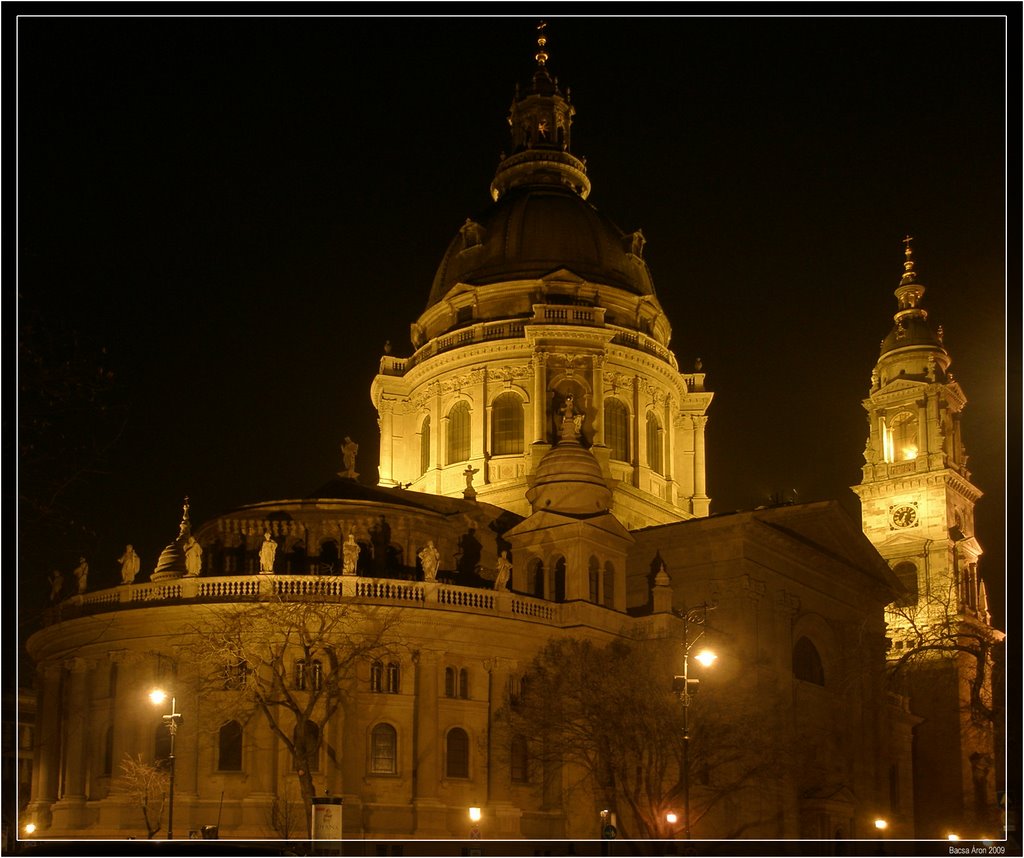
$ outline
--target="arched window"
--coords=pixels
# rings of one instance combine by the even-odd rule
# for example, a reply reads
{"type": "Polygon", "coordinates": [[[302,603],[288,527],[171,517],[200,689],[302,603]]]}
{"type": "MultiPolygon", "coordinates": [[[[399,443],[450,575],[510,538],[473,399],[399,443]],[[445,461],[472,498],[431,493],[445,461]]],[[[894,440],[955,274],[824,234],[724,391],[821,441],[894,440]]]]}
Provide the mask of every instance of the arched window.
{"type": "Polygon", "coordinates": [[[528,765],[528,747],[526,739],[520,735],[512,739],[510,754],[510,773],[512,782],[519,783],[523,783],[528,782],[529,778],[528,765]]]}
{"type": "Polygon", "coordinates": [[[467,733],[462,728],[453,728],[448,732],[446,740],[445,771],[447,777],[469,778],[469,741],[467,733]]]}
{"type": "Polygon", "coordinates": [[[294,687],[298,690],[312,690],[317,691],[321,690],[323,678],[322,661],[316,660],[307,663],[305,659],[298,659],[295,663],[294,687]]]}
{"type": "Polygon", "coordinates": [[[218,771],[242,771],[242,746],[243,732],[241,724],[235,720],[229,720],[220,727],[218,747],[218,771]]]}
{"type": "Polygon", "coordinates": [[[917,566],[910,562],[900,562],[892,570],[900,582],[907,589],[907,593],[897,597],[894,603],[897,606],[913,606],[917,604],[919,595],[917,566]]]}
{"type": "Polygon", "coordinates": [[[793,672],[797,679],[815,684],[824,687],[825,681],[823,665],[818,650],[808,638],[802,636],[797,642],[793,650],[793,672]]]}
{"type": "Polygon", "coordinates": [[[370,688],[371,692],[383,692],[383,666],[381,662],[376,661],[371,665],[370,674],[370,688]]]}
{"type": "Polygon", "coordinates": [[[565,599],[566,577],[566,561],[564,557],[558,557],[555,562],[554,567],[554,600],[562,603],[565,599]]]}
{"type": "Polygon", "coordinates": [[[917,417],[914,411],[904,410],[891,416],[882,418],[881,429],[884,461],[888,463],[913,460],[917,458],[918,452],[917,427],[917,417]]]}
{"type": "Polygon", "coordinates": [[[536,558],[531,560],[528,566],[527,577],[527,584],[529,593],[539,598],[545,598],[545,592],[544,567],[541,560],[536,558]]]}
{"type": "Polygon", "coordinates": [[[451,698],[456,697],[456,676],[455,669],[451,667],[447,667],[445,670],[445,696],[451,698]]]}
{"type": "Polygon", "coordinates": [[[420,439],[420,474],[426,473],[430,466],[430,445],[431,441],[430,420],[429,415],[424,418],[421,428],[420,439]]]}
{"type": "Polygon", "coordinates": [[[491,451],[492,455],[522,454],[524,447],[524,410],[522,401],[516,393],[503,393],[494,400],[492,408],[492,432],[491,451]]]}
{"type": "Polygon", "coordinates": [[[369,770],[371,774],[397,774],[397,732],[393,726],[382,723],[375,726],[371,733],[371,750],[369,770]]]}
{"type": "Polygon", "coordinates": [[[459,673],[459,697],[463,699],[469,699],[469,675],[466,668],[462,668],[459,673]]]}
{"type": "Polygon", "coordinates": [[[600,567],[598,559],[594,556],[590,556],[588,564],[589,600],[596,605],[600,603],[599,589],[600,575],[600,567]]]}
{"type": "Polygon", "coordinates": [[[387,665],[387,692],[393,694],[399,693],[400,689],[400,669],[397,663],[392,662],[387,665]]]}
{"type": "Polygon", "coordinates": [[[646,424],[647,454],[648,465],[655,473],[664,474],[662,450],[661,425],[656,415],[652,412],[648,412],[646,424]]]}
{"type": "Polygon", "coordinates": [[[604,404],[604,437],[605,443],[610,449],[610,455],[612,459],[627,462],[631,461],[630,457],[629,434],[629,411],[626,405],[616,398],[607,398],[604,404]]]}
{"type": "Polygon", "coordinates": [[[603,582],[604,590],[604,605],[608,607],[614,608],[615,586],[615,568],[611,561],[606,561],[604,568],[603,582]]]}
{"type": "Polygon", "coordinates": [[[470,456],[470,413],[469,404],[465,401],[458,401],[448,413],[447,442],[447,465],[468,460],[470,456]]]}

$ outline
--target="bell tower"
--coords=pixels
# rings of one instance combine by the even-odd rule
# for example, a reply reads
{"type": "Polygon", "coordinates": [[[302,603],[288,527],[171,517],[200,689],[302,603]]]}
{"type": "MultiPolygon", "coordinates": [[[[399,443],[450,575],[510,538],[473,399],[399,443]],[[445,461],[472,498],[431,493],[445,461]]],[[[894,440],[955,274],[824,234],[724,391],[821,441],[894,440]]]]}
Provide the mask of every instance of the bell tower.
{"type": "Polygon", "coordinates": [[[914,818],[917,837],[982,836],[996,829],[993,737],[992,654],[1004,635],[991,627],[985,586],[977,571],[982,549],[974,534],[975,505],[983,494],[971,481],[961,430],[961,416],[968,400],[953,374],[942,327],[933,327],[921,302],[925,291],[915,272],[911,236],[907,236],[892,328],[881,343],[867,398],[863,400],[868,424],[861,484],[851,487],[861,500],[863,530],[906,589],[885,611],[891,647],[888,656],[894,689],[908,697],[912,712],[923,720],[915,729],[913,760],[914,818]]]}

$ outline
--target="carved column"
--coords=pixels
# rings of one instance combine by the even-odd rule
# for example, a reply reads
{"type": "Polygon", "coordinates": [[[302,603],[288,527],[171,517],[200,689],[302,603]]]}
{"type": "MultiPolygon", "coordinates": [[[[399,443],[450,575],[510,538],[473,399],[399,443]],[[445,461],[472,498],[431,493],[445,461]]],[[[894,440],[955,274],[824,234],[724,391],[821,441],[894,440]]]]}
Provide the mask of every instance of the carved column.
{"type": "Polygon", "coordinates": [[[49,662],[41,666],[42,684],[38,708],[38,733],[33,765],[32,791],[33,795],[32,805],[37,807],[37,823],[43,822],[43,816],[38,814],[42,811],[44,816],[49,807],[57,798],[61,752],[60,714],[63,707],[61,692],[62,668],[59,663],[49,662]]]}
{"type": "Polygon", "coordinates": [[[471,433],[470,460],[479,460],[483,458],[484,450],[488,447],[489,421],[490,414],[486,404],[486,371],[481,369],[470,370],[469,377],[470,390],[474,405],[471,411],[471,433]]]}
{"type": "Polygon", "coordinates": [[[705,458],[705,429],[708,418],[702,415],[693,417],[694,431],[694,476],[695,498],[706,499],[705,458]]]}
{"type": "MultiPolygon", "coordinates": [[[[380,470],[379,477],[380,485],[390,486],[395,484],[394,475],[395,471],[394,454],[394,401],[382,399],[378,406],[379,413],[380,443],[380,470]]],[[[408,464],[403,460],[402,465],[408,464]]]]}
{"type": "Polygon", "coordinates": [[[67,740],[65,761],[66,765],[65,783],[63,799],[85,800],[85,775],[89,709],[87,694],[88,686],[88,675],[91,665],[87,660],[80,658],[73,658],[64,663],[70,673],[69,681],[68,704],[65,716],[65,723],[67,740]]]}
{"type": "Polygon", "coordinates": [[[929,435],[930,433],[930,428],[927,411],[927,395],[917,403],[918,413],[918,438],[919,448],[917,458],[921,459],[923,462],[927,462],[930,445],[929,435]]]}
{"type": "Polygon", "coordinates": [[[534,442],[544,442],[548,440],[545,433],[546,407],[546,383],[545,379],[547,355],[541,351],[536,351],[534,357],[534,442]]]}
{"type": "Polygon", "coordinates": [[[640,397],[639,378],[635,375],[632,380],[632,431],[634,442],[632,446],[633,456],[632,486],[640,487],[640,463],[646,460],[646,433],[641,433],[640,410],[640,397]]]}
{"type": "Polygon", "coordinates": [[[413,802],[415,810],[415,834],[419,837],[448,837],[445,818],[446,812],[444,805],[438,800],[440,776],[440,739],[438,727],[438,655],[433,652],[421,650],[415,655],[417,704],[415,708],[413,760],[413,802]]]}
{"type": "Polygon", "coordinates": [[[605,359],[605,354],[592,356],[592,366],[595,416],[593,427],[593,445],[605,445],[604,422],[603,402],[604,398],[604,379],[603,366],[605,359]]]}

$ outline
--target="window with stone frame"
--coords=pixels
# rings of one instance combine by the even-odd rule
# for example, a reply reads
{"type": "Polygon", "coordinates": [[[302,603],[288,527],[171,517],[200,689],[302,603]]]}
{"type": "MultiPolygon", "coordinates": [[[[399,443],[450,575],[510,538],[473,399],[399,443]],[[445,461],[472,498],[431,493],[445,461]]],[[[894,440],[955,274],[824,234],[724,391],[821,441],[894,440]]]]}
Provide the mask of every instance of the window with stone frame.
{"type": "Polygon", "coordinates": [[[369,773],[374,774],[397,774],[397,731],[392,725],[385,723],[378,723],[371,732],[369,773]]]}
{"type": "Polygon", "coordinates": [[[447,732],[445,747],[445,773],[447,777],[458,778],[469,778],[469,737],[464,729],[456,727],[447,732]]]}
{"type": "Polygon", "coordinates": [[[239,722],[235,720],[229,720],[220,727],[218,738],[218,771],[242,771],[243,728],[239,722]]]}
{"type": "Polygon", "coordinates": [[[524,409],[522,400],[517,394],[509,392],[500,395],[493,402],[491,411],[492,421],[491,454],[495,456],[521,454],[524,449],[524,409]]]}
{"type": "Polygon", "coordinates": [[[447,442],[447,464],[451,464],[466,461],[470,458],[471,442],[471,418],[469,404],[465,401],[458,401],[448,413],[447,442]]]}
{"type": "Polygon", "coordinates": [[[610,457],[616,461],[630,462],[630,417],[628,408],[621,400],[609,396],[604,403],[604,442],[610,450],[610,457]]]}

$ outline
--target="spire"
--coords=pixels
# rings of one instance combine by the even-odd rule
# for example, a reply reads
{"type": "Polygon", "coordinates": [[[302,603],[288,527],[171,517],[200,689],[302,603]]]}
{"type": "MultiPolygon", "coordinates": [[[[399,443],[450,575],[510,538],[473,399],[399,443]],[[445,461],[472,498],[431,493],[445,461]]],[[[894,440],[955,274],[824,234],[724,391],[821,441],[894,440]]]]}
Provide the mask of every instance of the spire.
{"type": "Polygon", "coordinates": [[[904,237],[903,242],[905,245],[905,252],[904,273],[902,277],[900,285],[903,286],[912,283],[916,281],[916,274],[914,271],[914,264],[912,256],[912,249],[911,244],[913,237],[908,234],[904,237]]]}
{"type": "MultiPolygon", "coordinates": [[[[948,356],[943,346],[941,333],[934,330],[928,322],[928,312],[921,306],[926,287],[918,281],[912,245],[914,237],[908,234],[901,240],[904,245],[903,271],[898,287],[893,291],[899,305],[893,317],[894,325],[888,336],[881,342],[880,355],[912,346],[925,348],[932,353],[944,372],[949,362],[948,356]]],[[[935,368],[911,371],[909,365],[906,369],[911,376],[921,372],[934,374],[935,368]]]]}
{"type": "Polygon", "coordinates": [[[491,187],[492,198],[497,200],[510,188],[526,185],[566,186],[584,198],[589,195],[590,187],[584,162],[570,154],[572,119],[575,113],[567,93],[563,95],[549,69],[547,22],[541,21],[537,26],[537,45],[534,57],[536,64],[529,84],[522,88],[517,85],[508,117],[511,135],[511,153],[507,158],[503,155],[491,187]]]}

